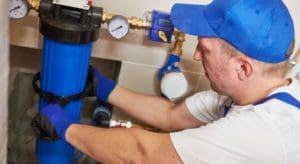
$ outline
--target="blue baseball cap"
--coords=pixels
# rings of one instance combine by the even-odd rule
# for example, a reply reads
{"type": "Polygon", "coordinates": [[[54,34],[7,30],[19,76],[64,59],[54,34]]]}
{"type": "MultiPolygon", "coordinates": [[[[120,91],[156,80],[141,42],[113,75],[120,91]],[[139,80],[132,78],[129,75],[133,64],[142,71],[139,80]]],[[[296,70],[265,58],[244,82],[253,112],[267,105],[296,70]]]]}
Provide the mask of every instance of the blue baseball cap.
{"type": "Polygon", "coordinates": [[[288,59],[291,56],[286,54],[290,45],[294,39],[294,27],[292,19],[286,6],[281,0],[213,0],[210,4],[206,5],[186,4],[174,4],[171,11],[171,19],[174,26],[179,30],[185,33],[202,37],[214,37],[221,38],[228,42],[233,46],[246,55],[259,61],[270,63],[278,63],[288,59]]]}

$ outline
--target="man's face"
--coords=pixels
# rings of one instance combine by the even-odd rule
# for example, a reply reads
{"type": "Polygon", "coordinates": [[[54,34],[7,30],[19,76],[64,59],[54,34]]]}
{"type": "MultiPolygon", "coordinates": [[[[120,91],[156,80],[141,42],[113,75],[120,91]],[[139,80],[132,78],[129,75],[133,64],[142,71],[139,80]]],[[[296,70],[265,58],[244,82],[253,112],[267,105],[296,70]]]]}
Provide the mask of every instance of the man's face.
{"type": "Polygon", "coordinates": [[[194,60],[201,61],[202,61],[203,66],[205,71],[205,75],[206,75],[210,82],[211,88],[220,93],[221,94],[227,95],[231,88],[233,84],[231,78],[233,75],[231,71],[230,59],[228,55],[225,54],[222,47],[222,43],[219,39],[215,38],[200,38],[199,36],[198,40],[198,44],[196,48],[194,56],[194,60]]]}

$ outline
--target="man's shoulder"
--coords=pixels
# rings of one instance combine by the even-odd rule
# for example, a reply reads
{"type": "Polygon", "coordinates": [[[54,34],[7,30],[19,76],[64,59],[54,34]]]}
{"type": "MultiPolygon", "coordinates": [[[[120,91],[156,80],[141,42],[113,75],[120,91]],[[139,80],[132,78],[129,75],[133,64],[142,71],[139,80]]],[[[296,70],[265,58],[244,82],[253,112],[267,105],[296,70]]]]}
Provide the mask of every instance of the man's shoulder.
{"type": "Polygon", "coordinates": [[[211,89],[209,90],[201,91],[196,93],[189,97],[190,98],[192,97],[196,99],[217,99],[224,100],[228,99],[228,96],[226,96],[222,95],[211,89]]]}

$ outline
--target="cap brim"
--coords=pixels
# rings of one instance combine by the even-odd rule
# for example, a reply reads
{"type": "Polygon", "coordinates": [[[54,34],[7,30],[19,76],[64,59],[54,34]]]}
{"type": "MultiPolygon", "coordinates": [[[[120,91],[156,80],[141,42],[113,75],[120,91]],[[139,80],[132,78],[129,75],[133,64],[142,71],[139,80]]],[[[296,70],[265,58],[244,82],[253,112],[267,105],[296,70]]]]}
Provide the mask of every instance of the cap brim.
{"type": "Polygon", "coordinates": [[[208,23],[204,15],[204,10],[206,6],[204,5],[181,4],[174,4],[171,10],[171,19],[174,26],[174,27],[183,32],[192,35],[200,36],[205,37],[217,37],[216,33],[214,32],[208,23]]]}

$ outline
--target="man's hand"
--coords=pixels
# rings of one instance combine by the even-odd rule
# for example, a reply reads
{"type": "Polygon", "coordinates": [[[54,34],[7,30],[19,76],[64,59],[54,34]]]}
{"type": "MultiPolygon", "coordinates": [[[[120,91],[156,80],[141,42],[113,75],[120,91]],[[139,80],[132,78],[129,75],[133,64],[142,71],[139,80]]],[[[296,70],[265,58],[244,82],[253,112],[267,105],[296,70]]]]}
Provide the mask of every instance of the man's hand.
{"type": "Polygon", "coordinates": [[[95,89],[95,93],[97,97],[98,98],[103,101],[105,102],[109,102],[108,101],[109,96],[114,88],[115,88],[116,84],[115,82],[111,80],[106,78],[94,67],[93,68],[92,66],[91,71],[93,71],[94,75],[95,83],[94,81],[95,89]]]}
{"type": "Polygon", "coordinates": [[[43,139],[50,140],[56,140],[60,138],[66,141],[65,137],[65,133],[67,129],[71,124],[76,123],[76,122],[69,119],[63,110],[59,105],[55,104],[50,104],[44,108],[39,112],[37,114],[34,118],[31,123],[32,128],[37,136],[43,139]]]}

